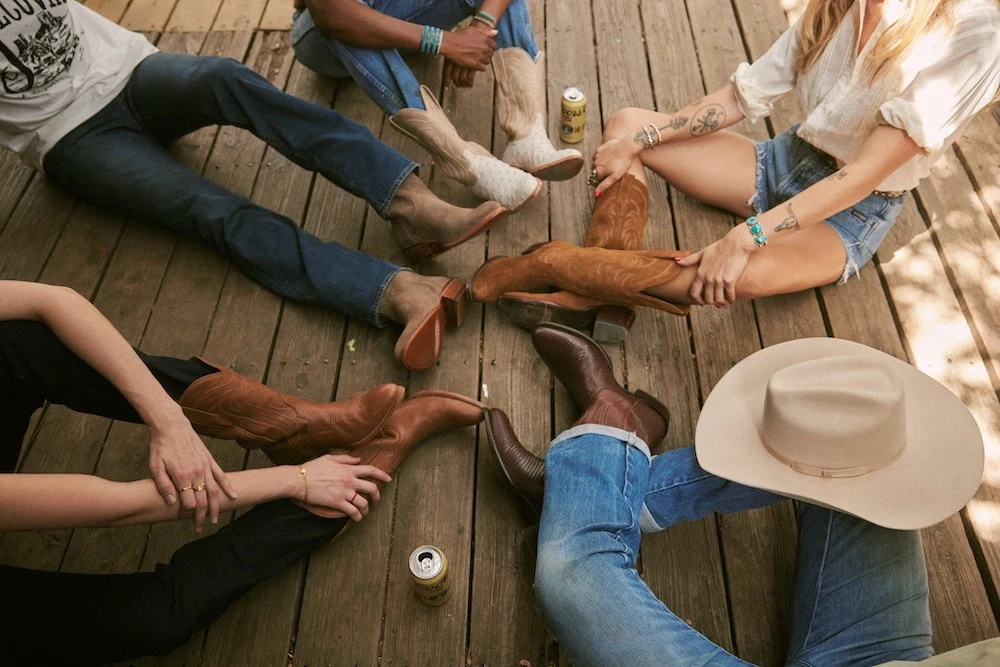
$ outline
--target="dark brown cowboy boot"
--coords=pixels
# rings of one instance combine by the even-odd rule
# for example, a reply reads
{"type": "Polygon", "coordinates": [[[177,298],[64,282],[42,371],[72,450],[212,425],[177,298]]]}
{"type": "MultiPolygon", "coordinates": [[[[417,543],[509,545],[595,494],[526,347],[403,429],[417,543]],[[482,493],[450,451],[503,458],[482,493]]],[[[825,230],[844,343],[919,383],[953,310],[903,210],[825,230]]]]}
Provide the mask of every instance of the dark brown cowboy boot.
{"type": "Polygon", "coordinates": [[[284,394],[205,360],[199,360],[219,371],[194,381],[177,400],[197,432],[209,436],[234,440],[247,449],[261,449],[275,464],[298,464],[315,458],[330,448],[352,446],[369,441],[379,434],[402,398],[405,390],[400,385],[384,384],[343,401],[320,403],[284,394]]]}
{"type": "Polygon", "coordinates": [[[544,487],[544,460],[523,447],[516,435],[505,412],[492,408],[487,410],[485,415],[486,431],[491,448],[506,478],[530,506],[537,517],[541,515],[544,487]]]}

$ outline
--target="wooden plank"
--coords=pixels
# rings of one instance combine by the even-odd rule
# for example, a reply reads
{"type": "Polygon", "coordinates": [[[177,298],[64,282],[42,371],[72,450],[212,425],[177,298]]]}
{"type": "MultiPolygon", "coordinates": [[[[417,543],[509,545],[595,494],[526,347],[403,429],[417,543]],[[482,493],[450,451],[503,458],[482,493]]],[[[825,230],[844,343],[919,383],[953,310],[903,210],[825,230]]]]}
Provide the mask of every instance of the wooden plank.
{"type": "Polygon", "coordinates": [[[178,0],[165,27],[165,32],[206,32],[210,30],[223,0],[178,0]]]}
{"type": "MultiPolygon", "coordinates": [[[[616,24],[619,32],[599,34],[603,85],[601,100],[605,117],[625,106],[655,107],[665,112],[682,107],[704,94],[697,62],[689,57],[696,50],[683,1],[642,4],[640,16],[630,11],[624,16],[595,16],[598,25],[616,24]],[[641,45],[627,36],[644,28],[655,102],[649,88],[641,45]],[[632,98],[623,96],[617,83],[624,77],[636,81],[627,87],[642,91],[632,98]],[[631,62],[618,54],[620,49],[634,52],[631,62]]],[[[659,534],[646,536],[642,561],[643,578],[666,605],[717,644],[732,650],[730,622],[715,518],[710,517],[697,522],[683,523],[659,534]]],[[[672,449],[691,445],[699,411],[699,384],[692,355],[688,319],[641,309],[627,345],[629,389],[644,388],[666,401],[672,416],[665,447],[672,449]]],[[[651,194],[648,236],[650,247],[675,248],[675,220],[669,206],[668,196],[676,202],[678,195],[660,177],[647,171],[651,194]]],[[[700,224],[697,218],[684,224],[700,224]]]]}
{"type": "Polygon", "coordinates": [[[0,276],[4,279],[35,280],[50,254],[73,208],[75,200],[46,182],[43,178],[34,178],[12,214],[10,221],[0,234],[0,248],[18,248],[17,253],[5,253],[0,259],[0,276]]]}
{"type": "Polygon", "coordinates": [[[146,31],[150,32],[163,30],[178,0],[132,0],[119,22],[125,28],[135,31],[146,31]]]}
{"type": "Polygon", "coordinates": [[[267,0],[224,0],[217,14],[212,30],[219,31],[241,31],[254,30],[259,24],[267,0]]]}
{"type": "Polygon", "coordinates": [[[292,25],[292,20],[293,10],[292,3],[288,0],[269,0],[260,21],[259,28],[263,30],[290,30],[292,25]]]}
{"type": "Polygon", "coordinates": [[[83,4],[112,21],[119,22],[124,14],[131,0],[85,0],[83,4]]]}
{"type": "MultiPolygon", "coordinates": [[[[362,539],[366,531],[377,527],[370,517],[334,544],[319,550],[309,557],[308,571],[328,571],[329,578],[326,585],[307,587],[301,602],[301,612],[295,644],[296,661],[306,664],[369,664],[369,656],[377,655],[378,635],[374,630],[379,624],[379,610],[365,609],[371,590],[354,588],[352,577],[359,569],[356,555],[345,564],[338,564],[338,558],[349,552],[352,540],[362,539]],[[340,600],[346,595],[354,606],[331,602],[331,598],[340,600]],[[344,609],[344,615],[330,616],[330,608],[344,609]]],[[[329,400],[333,396],[346,329],[346,318],[330,309],[314,308],[286,302],[277,334],[268,375],[268,385],[316,400],[329,400]]],[[[365,203],[321,178],[316,178],[306,216],[305,228],[325,240],[334,240],[354,249],[359,246],[364,225],[365,203]]],[[[335,108],[377,132],[382,114],[355,85],[342,85],[335,108]]],[[[304,566],[296,566],[283,575],[280,589],[290,601],[298,599],[304,566]]],[[[268,631],[277,637],[284,633],[286,645],[294,627],[294,607],[287,614],[271,621],[280,627],[268,631]]],[[[389,536],[386,532],[374,551],[364,553],[363,562],[383,562],[388,551],[389,536]]],[[[261,642],[260,636],[247,645],[247,656],[261,642]]],[[[316,77],[317,92],[331,84],[316,77]]],[[[361,355],[381,353],[360,348],[361,355]]],[[[255,453],[251,458],[254,465],[262,463],[255,453]]],[[[217,655],[219,660],[229,659],[221,650],[217,655]]],[[[276,654],[268,663],[275,663],[282,657],[276,654]]],[[[206,660],[214,654],[206,653],[206,660]]]]}
{"type": "Polygon", "coordinates": [[[0,233],[6,225],[11,214],[24,194],[29,182],[35,175],[35,171],[23,163],[18,155],[6,150],[0,150],[0,233]]]}
{"type": "MultiPolygon", "coordinates": [[[[1000,406],[972,331],[949,281],[946,270],[929,231],[911,198],[877,253],[880,269],[890,293],[894,309],[901,327],[908,356],[913,364],[951,389],[972,411],[983,434],[988,454],[996,452],[1000,437],[996,420],[1000,406]]],[[[942,652],[999,634],[996,621],[993,617],[979,572],[971,566],[972,556],[959,517],[952,518],[923,532],[931,589],[935,649],[942,652]]],[[[996,510],[996,492],[990,483],[992,475],[987,471],[986,480],[967,509],[967,515],[985,547],[995,544],[995,523],[989,515],[996,510]],[[979,533],[984,527],[992,532],[979,533]]]]}

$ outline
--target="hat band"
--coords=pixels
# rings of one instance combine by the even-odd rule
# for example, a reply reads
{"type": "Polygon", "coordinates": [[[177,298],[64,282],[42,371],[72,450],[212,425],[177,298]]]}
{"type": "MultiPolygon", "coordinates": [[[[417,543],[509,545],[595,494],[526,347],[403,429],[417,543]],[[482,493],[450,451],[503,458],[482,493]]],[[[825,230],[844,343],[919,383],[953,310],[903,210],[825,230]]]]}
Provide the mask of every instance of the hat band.
{"type": "Polygon", "coordinates": [[[797,472],[817,477],[830,478],[846,478],[860,476],[883,468],[893,463],[901,457],[906,448],[901,448],[893,457],[883,462],[846,468],[825,468],[812,465],[791,459],[772,448],[761,433],[761,440],[766,450],[775,458],[797,472]]]}

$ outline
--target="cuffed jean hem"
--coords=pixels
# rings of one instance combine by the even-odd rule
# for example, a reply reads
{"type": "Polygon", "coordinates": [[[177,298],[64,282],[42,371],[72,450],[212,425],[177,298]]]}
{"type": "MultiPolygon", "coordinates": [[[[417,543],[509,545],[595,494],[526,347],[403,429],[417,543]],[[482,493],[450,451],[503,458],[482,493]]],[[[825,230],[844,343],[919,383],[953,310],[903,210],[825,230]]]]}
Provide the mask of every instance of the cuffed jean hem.
{"type": "Polygon", "coordinates": [[[386,290],[391,282],[397,274],[403,271],[412,271],[412,269],[407,267],[395,267],[395,269],[386,275],[381,284],[370,311],[371,319],[371,323],[378,328],[385,328],[390,323],[380,313],[382,301],[386,290]]]}
{"type": "Polygon", "coordinates": [[[651,533],[660,532],[666,528],[657,524],[647,506],[644,502],[641,508],[639,520],[639,524],[641,532],[646,533],[651,533]]]}
{"type": "Polygon", "coordinates": [[[636,433],[613,427],[595,424],[581,424],[564,431],[551,442],[550,448],[566,440],[591,434],[607,436],[616,439],[641,451],[646,457],[648,462],[652,460],[650,448],[636,433]]]}
{"type": "Polygon", "coordinates": [[[404,180],[411,174],[417,173],[419,167],[418,163],[412,161],[408,161],[391,187],[382,201],[377,203],[372,202],[373,207],[382,219],[388,220],[387,210],[391,204],[404,180]]]}

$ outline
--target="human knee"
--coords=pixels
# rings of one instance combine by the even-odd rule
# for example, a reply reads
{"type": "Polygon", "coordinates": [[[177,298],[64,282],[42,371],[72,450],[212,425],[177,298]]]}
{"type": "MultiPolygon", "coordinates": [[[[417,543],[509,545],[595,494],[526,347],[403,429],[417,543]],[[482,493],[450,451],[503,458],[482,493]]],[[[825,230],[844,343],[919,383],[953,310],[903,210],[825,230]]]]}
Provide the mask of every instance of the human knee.
{"type": "Polygon", "coordinates": [[[613,112],[604,126],[603,138],[605,141],[610,139],[631,136],[638,129],[642,126],[642,118],[650,112],[641,108],[631,107],[627,107],[613,112]]]}
{"type": "Polygon", "coordinates": [[[199,77],[204,85],[231,84],[257,78],[257,74],[235,59],[222,57],[207,56],[200,59],[199,65],[195,71],[195,76],[199,77]]]}
{"type": "Polygon", "coordinates": [[[590,587],[586,585],[585,565],[586,558],[573,545],[571,541],[561,540],[548,544],[540,544],[537,556],[533,586],[538,603],[544,613],[567,614],[575,606],[584,604],[590,587]]]}

